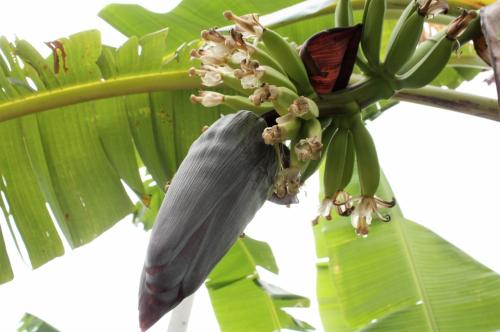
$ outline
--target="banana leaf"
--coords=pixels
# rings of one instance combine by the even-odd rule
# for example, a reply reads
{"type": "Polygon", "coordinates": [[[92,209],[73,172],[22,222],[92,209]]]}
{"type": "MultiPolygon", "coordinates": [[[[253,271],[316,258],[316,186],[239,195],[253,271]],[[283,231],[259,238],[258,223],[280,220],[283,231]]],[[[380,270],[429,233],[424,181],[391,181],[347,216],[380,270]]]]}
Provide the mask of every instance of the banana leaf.
{"type": "MultiPolygon", "coordinates": [[[[356,236],[349,219],[335,215],[331,221],[321,218],[314,228],[317,256],[318,300],[324,331],[411,331],[491,331],[500,329],[500,317],[497,312],[500,301],[500,276],[426,228],[405,218],[399,208],[395,207],[389,211],[391,220],[388,224],[374,220],[369,236],[365,239],[356,236]]],[[[378,195],[385,198],[394,196],[386,179],[383,175],[378,195]]],[[[348,192],[360,192],[356,174],[347,189],[348,192]]]]}

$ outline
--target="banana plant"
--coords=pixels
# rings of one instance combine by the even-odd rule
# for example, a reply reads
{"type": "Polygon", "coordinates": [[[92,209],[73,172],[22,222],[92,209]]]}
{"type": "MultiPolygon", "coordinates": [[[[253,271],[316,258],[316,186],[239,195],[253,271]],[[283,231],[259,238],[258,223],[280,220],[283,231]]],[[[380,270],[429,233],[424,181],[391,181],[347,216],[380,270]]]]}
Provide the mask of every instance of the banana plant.
{"type": "MultiPolygon", "coordinates": [[[[267,264],[276,272],[270,251],[253,241],[237,238],[265,198],[283,204],[294,204],[302,183],[324,163],[321,221],[315,228],[319,256],[329,260],[318,264],[318,297],[325,330],[404,329],[417,322],[420,330],[499,329],[500,322],[494,311],[500,301],[498,277],[426,229],[405,221],[379,168],[376,145],[364,123],[401,101],[434,105],[499,121],[498,100],[464,94],[440,86],[455,87],[487,67],[470,46],[482,36],[482,22],[490,52],[498,52],[493,27],[496,4],[478,14],[478,10],[494,1],[387,0],[298,2],[278,1],[259,3],[236,1],[227,9],[224,1],[212,1],[201,18],[189,9],[200,4],[186,0],[169,13],[159,14],[131,5],[109,5],[98,15],[130,38],[120,47],[101,45],[99,31],[87,31],[47,43],[53,54],[46,59],[26,41],[0,38],[0,192],[0,206],[19,248],[24,246],[33,269],[64,253],[57,226],[73,248],[89,242],[133,211],[136,219],[151,223],[159,208],[141,284],[141,328],[146,329],[205,281],[222,331],[307,330],[313,328],[280,310],[284,307],[308,304],[308,300],[267,284],[256,274],[255,265],[267,264]],[[237,163],[233,153],[250,153],[255,146],[249,141],[233,147],[226,137],[233,116],[240,109],[247,110],[245,118],[264,118],[269,126],[250,136],[261,144],[273,166],[255,165],[262,174],[273,173],[269,183],[262,182],[255,204],[245,204],[251,189],[233,192],[236,205],[229,216],[240,225],[220,238],[215,230],[226,227],[216,207],[229,205],[229,197],[209,203],[199,196],[200,211],[189,211],[192,175],[207,197],[235,179],[247,179],[257,172],[237,163]],[[224,181],[213,182],[205,176],[218,164],[229,168],[224,181]],[[157,186],[156,191],[143,183],[138,170],[144,165],[157,186]],[[134,207],[121,182],[131,188],[139,201],[134,207]],[[365,256],[377,266],[365,272],[360,271],[365,256]],[[440,27],[432,36],[423,34],[425,24],[440,27]],[[212,139],[220,136],[228,150],[218,150],[212,139]],[[187,236],[173,249],[168,238],[176,240],[181,234],[187,236]],[[369,276],[363,280],[353,279],[346,271],[369,276]],[[389,255],[369,256],[375,247],[389,255]],[[381,287],[366,293],[368,281],[381,287]],[[219,159],[202,158],[208,150],[219,159]],[[173,268],[184,271],[175,277],[169,274],[173,268]],[[340,220],[350,217],[353,229],[340,220]],[[207,275],[226,251],[228,255],[207,275]],[[456,306],[447,305],[449,297],[455,299],[456,306]],[[451,268],[464,265],[457,275],[451,268]],[[214,249],[214,257],[202,256],[214,249]],[[228,304],[239,310],[227,312],[228,304]],[[439,261],[431,258],[439,251],[439,261]],[[445,255],[459,256],[454,261],[445,255]],[[443,72],[449,79],[443,83],[443,72]]],[[[0,233],[0,283],[12,280],[13,274],[0,233]]]]}

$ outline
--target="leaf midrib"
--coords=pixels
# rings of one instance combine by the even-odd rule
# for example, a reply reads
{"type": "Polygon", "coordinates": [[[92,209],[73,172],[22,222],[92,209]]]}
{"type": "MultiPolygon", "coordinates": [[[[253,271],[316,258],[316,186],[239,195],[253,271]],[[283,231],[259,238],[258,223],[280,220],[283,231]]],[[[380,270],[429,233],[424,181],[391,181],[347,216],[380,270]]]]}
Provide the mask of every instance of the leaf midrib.
{"type": "MultiPolygon", "coordinates": [[[[276,308],[273,301],[269,295],[265,297],[268,305],[271,316],[275,325],[275,327],[280,328],[282,327],[281,324],[276,308]]],[[[247,247],[243,242],[244,241],[238,241],[243,251],[247,257],[253,264],[255,267],[255,271],[254,275],[259,279],[259,275],[256,269],[257,265],[256,261],[254,260],[253,256],[250,252],[247,247]]],[[[263,291],[267,294],[268,294],[264,289],[263,291]]],[[[258,286],[262,289],[260,285],[258,286]]]]}
{"type": "Polygon", "coordinates": [[[400,221],[395,222],[398,231],[400,235],[399,239],[401,239],[402,244],[410,269],[412,275],[423,306],[426,319],[431,331],[438,331],[438,326],[435,317],[433,313],[431,304],[423,281],[418,270],[412,250],[412,249],[409,243],[409,238],[403,223],[407,221],[403,217],[400,221]]]}

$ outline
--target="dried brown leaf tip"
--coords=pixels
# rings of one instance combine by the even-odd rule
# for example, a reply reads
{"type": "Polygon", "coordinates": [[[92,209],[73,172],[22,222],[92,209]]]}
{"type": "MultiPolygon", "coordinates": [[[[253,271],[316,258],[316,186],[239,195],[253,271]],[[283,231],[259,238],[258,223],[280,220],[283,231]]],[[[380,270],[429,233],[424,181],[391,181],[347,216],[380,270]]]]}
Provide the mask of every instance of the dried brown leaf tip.
{"type": "Polygon", "coordinates": [[[307,40],[302,47],[300,54],[308,73],[310,81],[317,93],[324,94],[342,89],[347,86],[354,67],[355,62],[362,31],[362,25],[355,25],[357,26],[331,29],[318,33],[307,40]]]}
{"type": "Polygon", "coordinates": [[[63,69],[65,72],[69,69],[67,66],[66,59],[67,55],[64,46],[62,42],[58,40],[46,42],[45,43],[52,51],[53,55],[54,67],[54,73],[58,74],[60,70],[60,57],[62,60],[63,65],[63,69]]]}
{"type": "Polygon", "coordinates": [[[421,15],[425,17],[431,18],[440,14],[445,14],[449,11],[449,6],[447,0],[419,0],[419,8],[418,10],[420,14],[421,15]]]}
{"type": "Polygon", "coordinates": [[[452,40],[457,38],[458,36],[462,34],[472,20],[477,17],[477,13],[473,11],[471,11],[463,10],[460,16],[453,20],[451,24],[449,26],[446,32],[446,34],[447,38],[452,40]]]}

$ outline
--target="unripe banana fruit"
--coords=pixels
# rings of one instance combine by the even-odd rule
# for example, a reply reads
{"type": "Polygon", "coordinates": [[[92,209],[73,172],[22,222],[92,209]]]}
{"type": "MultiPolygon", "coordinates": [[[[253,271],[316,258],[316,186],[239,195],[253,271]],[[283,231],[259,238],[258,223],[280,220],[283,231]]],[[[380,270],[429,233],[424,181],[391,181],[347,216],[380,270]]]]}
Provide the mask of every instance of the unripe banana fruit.
{"type": "Polygon", "coordinates": [[[322,136],[323,152],[319,160],[313,160],[308,163],[302,172],[301,177],[301,183],[304,183],[311,175],[315,173],[324,159],[327,154],[326,151],[327,151],[333,136],[338,129],[333,125],[328,125],[323,131],[322,136]]]}
{"type": "Polygon", "coordinates": [[[340,0],[337,2],[337,6],[335,10],[335,26],[338,27],[345,27],[352,26],[354,21],[353,16],[353,12],[352,5],[350,0],[340,0]]]}
{"type": "Polygon", "coordinates": [[[334,135],[327,151],[327,155],[325,161],[325,170],[323,182],[324,183],[325,197],[332,199],[337,192],[343,189],[341,185],[344,172],[344,167],[346,159],[349,134],[349,129],[339,128],[334,135]]]}
{"type": "Polygon", "coordinates": [[[175,307],[186,297],[193,293],[205,280],[210,271],[230,248],[264,202],[271,190],[277,169],[277,160],[273,148],[262,143],[261,134],[266,125],[264,121],[248,110],[222,117],[217,121],[194,142],[173,179],[160,209],[152,231],[140,283],[139,296],[140,327],[144,331],[148,329],[166,313],[175,307]]]}
{"type": "Polygon", "coordinates": [[[275,58],[282,66],[294,84],[298,87],[298,91],[302,94],[307,96],[312,95],[315,93],[309,81],[308,74],[298,53],[292,46],[292,45],[276,32],[267,28],[263,32],[261,38],[271,56],[275,58]]]}
{"type": "Polygon", "coordinates": [[[352,135],[356,154],[358,174],[359,178],[362,196],[374,196],[375,193],[379,185],[380,177],[380,168],[375,145],[371,136],[364,124],[360,116],[358,116],[355,120],[351,128],[352,135]]]}
{"type": "Polygon", "coordinates": [[[445,67],[453,51],[457,41],[448,39],[444,34],[432,47],[428,52],[416,65],[403,75],[397,77],[396,82],[398,89],[407,88],[417,88],[422,87],[430,83],[445,67]]]}
{"type": "Polygon", "coordinates": [[[304,122],[302,131],[305,135],[305,138],[300,139],[300,140],[294,147],[295,152],[299,160],[302,161],[319,160],[321,157],[323,145],[321,140],[322,138],[322,129],[321,124],[318,119],[314,118],[304,122]]]}
{"type": "Polygon", "coordinates": [[[403,13],[395,29],[394,29],[389,42],[388,50],[384,64],[384,69],[388,74],[393,75],[398,72],[401,68],[409,59],[415,51],[417,45],[423,30],[424,18],[419,12],[417,3],[410,3],[403,13]]]}
{"type": "Polygon", "coordinates": [[[361,40],[361,44],[363,52],[367,60],[369,65],[372,69],[376,69],[379,67],[380,59],[380,53],[385,11],[386,11],[386,0],[366,0],[363,16],[363,32],[361,40]]]}

